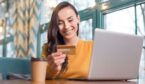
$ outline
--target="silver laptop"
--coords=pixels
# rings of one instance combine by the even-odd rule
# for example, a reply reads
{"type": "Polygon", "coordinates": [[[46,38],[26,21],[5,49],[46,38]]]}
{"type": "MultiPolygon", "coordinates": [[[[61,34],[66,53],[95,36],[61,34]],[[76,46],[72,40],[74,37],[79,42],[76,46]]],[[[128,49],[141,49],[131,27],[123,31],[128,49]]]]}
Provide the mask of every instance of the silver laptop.
{"type": "Polygon", "coordinates": [[[93,48],[91,60],[89,72],[88,79],[95,80],[125,80],[138,78],[139,72],[139,66],[140,62],[141,54],[143,43],[143,36],[139,36],[126,34],[113,32],[101,29],[96,29],[95,31],[93,48]]]}

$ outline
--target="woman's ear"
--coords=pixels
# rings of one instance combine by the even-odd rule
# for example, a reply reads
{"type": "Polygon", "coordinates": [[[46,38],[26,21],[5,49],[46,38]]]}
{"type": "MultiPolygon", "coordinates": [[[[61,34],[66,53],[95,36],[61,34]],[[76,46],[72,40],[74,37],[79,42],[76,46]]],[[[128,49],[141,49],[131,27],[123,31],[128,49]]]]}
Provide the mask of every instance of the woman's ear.
{"type": "Polygon", "coordinates": [[[81,16],[77,15],[78,23],[79,25],[80,21],[80,17],[81,16]]]}

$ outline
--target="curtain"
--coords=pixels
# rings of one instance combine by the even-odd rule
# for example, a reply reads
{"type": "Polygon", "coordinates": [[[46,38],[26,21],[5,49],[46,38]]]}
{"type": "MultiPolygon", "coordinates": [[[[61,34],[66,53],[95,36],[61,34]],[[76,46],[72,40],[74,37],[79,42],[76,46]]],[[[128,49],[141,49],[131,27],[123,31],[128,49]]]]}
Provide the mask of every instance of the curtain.
{"type": "Polygon", "coordinates": [[[40,13],[40,10],[42,2],[42,0],[13,0],[15,1],[12,6],[12,12],[11,10],[13,22],[12,25],[14,32],[14,39],[15,51],[16,57],[21,58],[25,58],[29,57],[28,58],[32,56],[35,57],[37,56],[37,36],[39,27],[41,11],[40,13]]]}

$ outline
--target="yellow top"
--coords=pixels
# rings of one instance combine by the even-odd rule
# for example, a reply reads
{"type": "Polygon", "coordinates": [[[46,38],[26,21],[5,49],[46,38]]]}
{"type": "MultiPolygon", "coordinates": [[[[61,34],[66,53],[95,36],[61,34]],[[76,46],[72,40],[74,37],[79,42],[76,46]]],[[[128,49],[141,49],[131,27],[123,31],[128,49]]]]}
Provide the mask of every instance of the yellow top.
{"type": "MultiPolygon", "coordinates": [[[[68,61],[67,70],[58,77],[60,78],[86,78],[88,75],[89,66],[91,54],[92,48],[92,41],[89,41],[79,40],[78,44],[77,42],[76,50],[76,54],[74,55],[68,55],[68,61]]],[[[47,73],[47,77],[50,77],[55,78],[56,74],[52,74],[54,73],[51,71],[49,71],[49,64],[48,66],[47,73]]],[[[46,51],[45,53],[47,46],[43,46],[42,53],[42,57],[46,57],[46,51]]]]}

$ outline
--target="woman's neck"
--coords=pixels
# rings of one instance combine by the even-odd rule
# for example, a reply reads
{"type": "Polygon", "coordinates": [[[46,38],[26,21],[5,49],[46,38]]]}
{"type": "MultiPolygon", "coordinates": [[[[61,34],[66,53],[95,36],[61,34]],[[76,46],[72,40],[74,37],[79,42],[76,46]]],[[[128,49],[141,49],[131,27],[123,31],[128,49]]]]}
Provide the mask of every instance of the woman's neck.
{"type": "Polygon", "coordinates": [[[77,36],[69,40],[65,40],[66,45],[77,45],[77,44],[79,40],[79,38],[77,36]]]}

